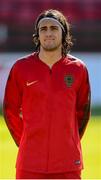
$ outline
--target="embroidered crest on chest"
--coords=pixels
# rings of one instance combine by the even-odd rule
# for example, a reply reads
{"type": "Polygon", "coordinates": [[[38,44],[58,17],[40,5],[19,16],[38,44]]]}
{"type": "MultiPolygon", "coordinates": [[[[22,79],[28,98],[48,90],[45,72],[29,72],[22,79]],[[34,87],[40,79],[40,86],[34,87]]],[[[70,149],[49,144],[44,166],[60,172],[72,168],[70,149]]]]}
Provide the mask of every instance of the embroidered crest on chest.
{"type": "Polygon", "coordinates": [[[64,78],[65,83],[67,87],[71,87],[74,81],[74,80],[73,76],[69,74],[70,75],[65,75],[64,78]]]}

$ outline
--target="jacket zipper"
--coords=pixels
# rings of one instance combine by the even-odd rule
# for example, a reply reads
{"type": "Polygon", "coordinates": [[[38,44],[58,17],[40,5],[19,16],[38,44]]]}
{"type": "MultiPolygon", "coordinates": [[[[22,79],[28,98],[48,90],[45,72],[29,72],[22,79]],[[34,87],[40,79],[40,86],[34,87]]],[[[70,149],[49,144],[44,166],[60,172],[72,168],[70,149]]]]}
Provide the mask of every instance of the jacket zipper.
{"type": "MultiPolygon", "coordinates": [[[[47,167],[46,172],[48,172],[49,166],[49,157],[50,149],[49,151],[50,147],[50,140],[51,126],[51,113],[49,112],[48,116],[49,114],[49,119],[48,130],[48,145],[47,150],[48,148],[47,157],[47,167]]],[[[52,69],[50,67],[49,71],[50,75],[50,84],[51,82],[52,69]]],[[[49,104],[51,99],[50,96],[49,94],[49,96],[49,104]]],[[[50,108],[50,103],[49,105],[49,110],[50,108]]],[[[51,88],[51,86],[49,87],[51,88]]],[[[51,91],[51,89],[49,90],[51,91]]]]}
{"type": "Polygon", "coordinates": [[[52,69],[50,67],[50,76],[52,73],[52,69]]]}

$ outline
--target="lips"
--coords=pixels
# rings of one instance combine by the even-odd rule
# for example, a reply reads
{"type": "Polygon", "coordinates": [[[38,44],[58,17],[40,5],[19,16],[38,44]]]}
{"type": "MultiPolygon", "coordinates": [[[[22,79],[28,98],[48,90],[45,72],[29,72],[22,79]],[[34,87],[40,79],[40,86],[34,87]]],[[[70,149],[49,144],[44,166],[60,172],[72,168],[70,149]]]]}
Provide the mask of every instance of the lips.
{"type": "Polygon", "coordinates": [[[45,39],[45,41],[48,41],[53,40],[55,39],[45,39]]]}

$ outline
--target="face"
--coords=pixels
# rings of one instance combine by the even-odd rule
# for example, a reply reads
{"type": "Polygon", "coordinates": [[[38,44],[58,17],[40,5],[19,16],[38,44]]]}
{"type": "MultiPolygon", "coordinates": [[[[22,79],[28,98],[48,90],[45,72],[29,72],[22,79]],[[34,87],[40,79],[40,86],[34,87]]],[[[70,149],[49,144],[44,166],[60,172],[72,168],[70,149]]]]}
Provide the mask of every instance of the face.
{"type": "Polygon", "coordinates": [[[39,28],[39,39],[41,48],[42,48],[47,51],[53,51],[58,49],[62,47],[62,30],[58,23],[53,20],[46,20],[44,19],[41,23],[40,21],[39,28]]]}

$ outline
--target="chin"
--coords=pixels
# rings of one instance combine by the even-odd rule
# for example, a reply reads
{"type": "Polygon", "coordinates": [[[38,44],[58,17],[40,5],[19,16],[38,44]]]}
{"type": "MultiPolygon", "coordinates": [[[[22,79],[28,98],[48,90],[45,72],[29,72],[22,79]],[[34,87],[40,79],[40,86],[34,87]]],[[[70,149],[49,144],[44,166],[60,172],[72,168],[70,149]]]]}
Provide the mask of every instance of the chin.
{"type": "Polygon", "coordinates": [[[56,45],[55,47],[53,46],[47,46],[49,45],[45,46],[44,45],[43,49],[48,51],[52,51],[57,49],[56,45]]]}
{"type": "Polygon", "coordinates": [[[50,51],[48,52],[54,51],[58,48],[44,48],[45,51],[50,51]]]}

